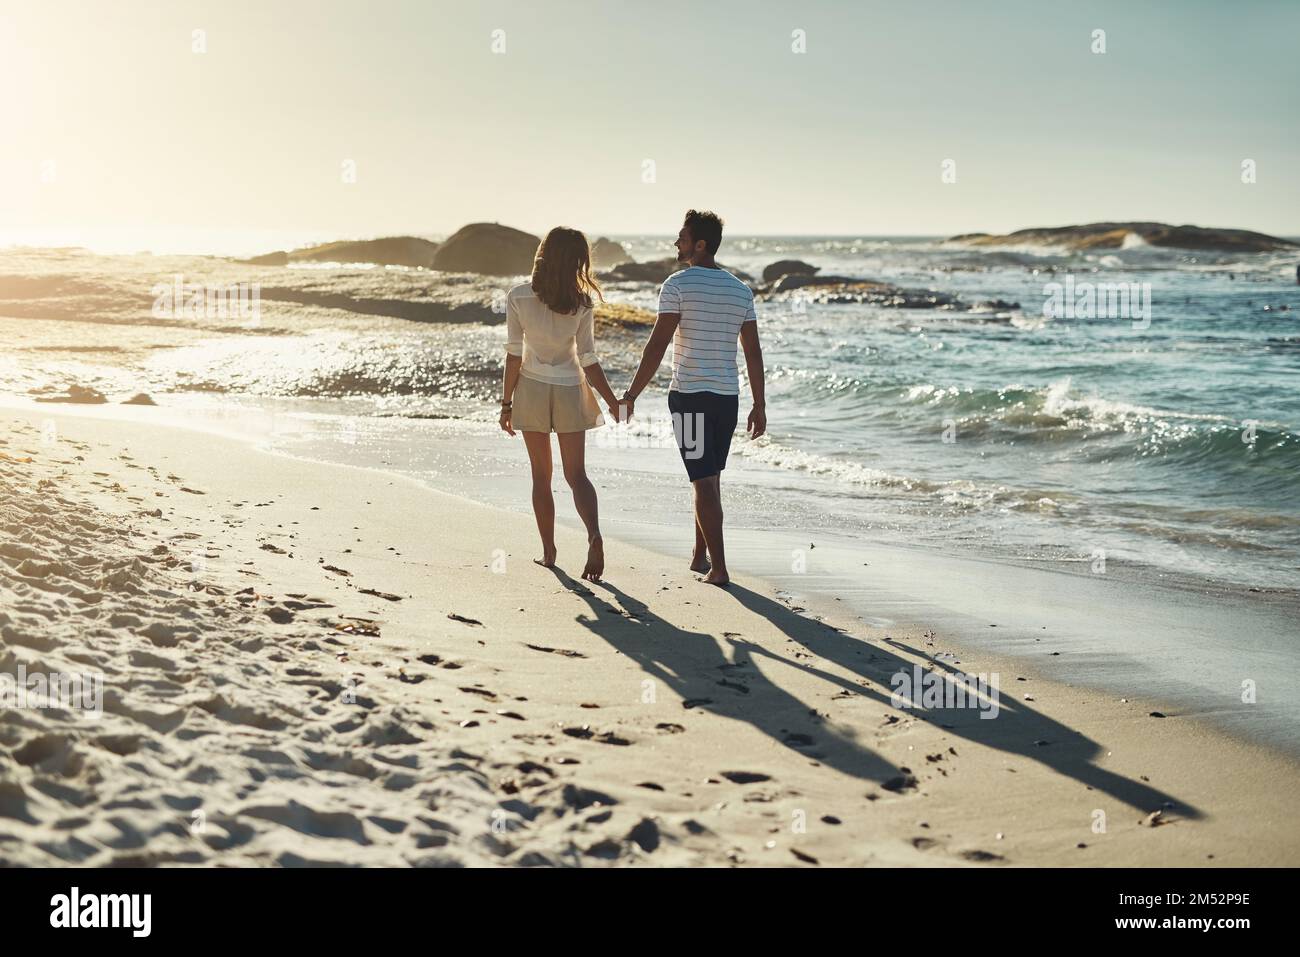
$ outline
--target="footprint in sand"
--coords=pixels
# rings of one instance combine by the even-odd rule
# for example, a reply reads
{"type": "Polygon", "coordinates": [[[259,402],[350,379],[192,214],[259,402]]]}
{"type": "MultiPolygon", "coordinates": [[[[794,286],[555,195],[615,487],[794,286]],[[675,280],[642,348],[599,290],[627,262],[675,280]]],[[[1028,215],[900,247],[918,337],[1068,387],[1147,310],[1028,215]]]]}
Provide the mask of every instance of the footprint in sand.
{"type": "Polygon", "coordinates": [[[742,771],[726,771],[721,772],[722,776],[733,783],[740,784],[744,784],[757,783],[771,780],[770,776],[762,773],[742,771]]]}

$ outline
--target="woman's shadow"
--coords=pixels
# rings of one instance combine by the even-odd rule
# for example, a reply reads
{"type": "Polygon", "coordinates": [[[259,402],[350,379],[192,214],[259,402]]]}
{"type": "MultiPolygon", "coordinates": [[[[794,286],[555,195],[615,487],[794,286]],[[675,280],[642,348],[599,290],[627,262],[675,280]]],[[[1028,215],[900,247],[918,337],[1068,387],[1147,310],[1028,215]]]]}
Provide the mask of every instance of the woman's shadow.
{"type": "MultiPolygon", "coordinates": [[[[858,740],[858,734],[769,679],[758,666],[764,659],[796,669],[825,681],[839,696],[862,695],[890,709],[870,731],[883,733],[900,717],[909,716],[934,723],[955,736],[1038,763],[1143,812],[1174,809],[1184,818],[1199,818],[1200,811],[1143,782],[1131,780],[1094,764],[1102,748],[1080,733],[999,692],[996,718],[979,717],[989,706],[898,708],[890,678],[902,671],[912,676],[915,662],[893,652],[888,644],[862,641],[733,582],[728,591],[744,608],[776,627],[793,646],[837,665],[860,680],[830,673],[805,660],[801,650],[788,657],[746,640],[742,634],[688,631],[650,613],[647,606],[604,580],[593,587],[604,589],[623,608],[621,612],[589,587],[556,568],[551,569],[561,583],[587,603],[591,617],[577,617],[579,623],[640,665],[644,672],[679,694],[687,713],[695,708],[750,725],[809,760],[895,791],[909,786],[909,775],[858,740]]],[[[962,675],[953,665],[930,658],[923,666],[926,672],[942,676],[962,675]]],[[[894,641],[892,646],[926,659],[926,653],[894,641]]]]}

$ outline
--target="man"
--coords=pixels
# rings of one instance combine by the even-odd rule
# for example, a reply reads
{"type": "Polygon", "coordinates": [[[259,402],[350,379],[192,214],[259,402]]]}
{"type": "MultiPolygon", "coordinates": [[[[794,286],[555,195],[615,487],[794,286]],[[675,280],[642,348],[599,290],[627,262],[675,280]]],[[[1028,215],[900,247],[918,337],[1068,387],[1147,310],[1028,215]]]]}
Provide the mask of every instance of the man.
{"type": "Polygon", "coordinates": [[[690,568],[707,575],[701,580],[723,587],[729,583],[723,538],[723,514],[720,493],[720,473],[724,469],[738,414],[739,385],[736,358],[737,338],[743,345],[753,404],[746,431],[755,439],[765,433],[764,372],[752,292],[744,282],[722,269],[713,261],[722,239],[723,222],[715,213],[689,210],[677,239],[678,262],[686,267],[670,276],[661,287],[657,319],[633,381],[623,397],[631,416],[636,399],[657,373],[670,340],[673,344],[669,409],[673,413],[676,438],[694,493],[695,541],[690,568]]]}

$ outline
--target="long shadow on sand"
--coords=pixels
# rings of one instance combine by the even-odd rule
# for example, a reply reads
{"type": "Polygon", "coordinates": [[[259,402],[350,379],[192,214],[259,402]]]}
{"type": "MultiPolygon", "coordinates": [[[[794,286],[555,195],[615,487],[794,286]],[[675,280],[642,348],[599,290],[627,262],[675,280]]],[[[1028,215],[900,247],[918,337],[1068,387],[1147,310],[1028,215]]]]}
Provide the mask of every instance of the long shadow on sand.
{"type": "MultiPolygon", "coordinates": [[[[907,774],[859,741],[855,732],[831,725],[825,712],[799,699],[764,674],[757,664],[765,659],[822,679],[835,693],[865,696],[887,708],[879,723],[862,730],[861,735],[889,734],[890,715],[928,721],[961,738],[1039,763],[1145,813],[1173,807],[1185,819],[1202,816],[1194,808],[1149,785],[1123,777],[1093,764],[1102,749],[1096,742],[1008,696],[1000,695],[997,718],[981,719],[975,707],[895,708],[890,678],[901,670],[912,675],[915,662],[895,653],[888,644],[863,641],[734,583],[727,590],[745,609],[779,629],[792,644],[859,677],[859,681],[830,672],[747,641],[742,634],[689,631],[649,612],[647,606],[605,581],[593,587],[606,590],[627,614],[622,614],[588,586],[555,567],[551,569],[563,585],[585,600],[592,614],[578,622],[639,665],[648,674],[682,696],[686,707],[747,723],[807,759],[891,789],[907,786],[907,774]]],[[[960,669],[931,658],[922,665],[928,671],[960,676],[960,669]]],[[[926,660],[927,653],[896,642],[892,645],[926,660]]]]}

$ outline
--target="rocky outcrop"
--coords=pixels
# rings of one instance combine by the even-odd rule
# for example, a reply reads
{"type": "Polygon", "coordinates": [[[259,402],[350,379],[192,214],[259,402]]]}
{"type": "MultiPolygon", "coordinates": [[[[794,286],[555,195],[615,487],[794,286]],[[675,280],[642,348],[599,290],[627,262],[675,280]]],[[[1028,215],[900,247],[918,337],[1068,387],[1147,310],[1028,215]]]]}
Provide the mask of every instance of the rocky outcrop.
{"type": "Polygon", "coordinates": [[[1019,308],[1017,303],[988,302],[972,305],[951,294],[928,289],[909,289],[882,282],[841,276],[787,276],[760,288],[756,295],[757,301],[768,303],[788,303],[794,308],[804,309],[810,304],[828,305],[854,303],[909,309],[935,309],[963,311],[1019,308]]]}
{"type": "Polygon", "coordinates": [[[1267,252],[1300,247],[1292,241],[1252,231],[1231,229],[1207,228],[1189,225],[1174,226],[1150,222],[1105,222],[1082,225],[1025,229],[1002,235],[974,233],[951,237],[948,242],[974,246],[1033,245],[1062,247],[1073,250],[1117,249],[1143,245],[1203,251],[1240,252],[1244,253],[1267,252]]]}
{"type": "Polygon", "coordinates": [[[820,268],[798,260],[781,260],[764,267],[762,274],[763,282],[773,282],[785,276],[814,276],[820,268]]]}
{"type": "Polygon", "coordinates": [[[241,264],[259,266],[283,266],[288,264],[289,260],[289,254],[282,250],[246,259],[237,259],[233,261],[241,264]]]}
{"type": "Polygon", "coordinates": [[[819,276],[808,274],[784,274],[763,291],[773,293],[793,290],[811,286],[825,286],[851,284],[856,284],[868,286],[885,286],[881,283],[849,277],[831,275],[819,276]]]}
{"type": "Polygon", "coordinates": [[[628,253],[621,243],[609,239],[605,237],[600,237],[591,244],[591,255],[592,267],[597,270],[606,269],[634,261],[628,253]]]}
{"type": "Polygon", "coordinates": [[[403,236],[361,241],[346,241],[334,242],[292,251],[288,255],[290,261],[341,262],[355,262],[427,268],[431,267],[439,244],[417,237],[403,236]]]}
{"type": "Polygon", "coordinates": [[[439,246],[433,258],[432,268],[443,271],[476,273],[487,275],[516,276],[530,274],[540,240],[537,236],[509,227],[493,223],[476,223],[462,227],[439,246]]]}
{"type": "MultiPolygon", "coordinates": [[[[684,267],[674,259],[663,259],[643,263],[629,262],[599,273],[598,278],[605,282],[662,283],[666,278],[684,267]]],[[[729,272],[748,284],[753,284],[753,278],[740,270],[729,268],[719,262],[719,267],[729,272]]]]}
{"type": "Polygon", "coordinates": [[[282,266],[295,262],[324,262],[359,263],[431,268],[438,244],[418,237],[404,236],[355,241],[337,241],[290,251],[277,251],[248,259],[235,260],[241,264],[264,266],[282,266]]]}

